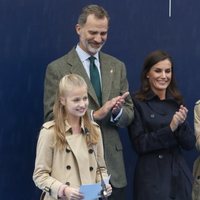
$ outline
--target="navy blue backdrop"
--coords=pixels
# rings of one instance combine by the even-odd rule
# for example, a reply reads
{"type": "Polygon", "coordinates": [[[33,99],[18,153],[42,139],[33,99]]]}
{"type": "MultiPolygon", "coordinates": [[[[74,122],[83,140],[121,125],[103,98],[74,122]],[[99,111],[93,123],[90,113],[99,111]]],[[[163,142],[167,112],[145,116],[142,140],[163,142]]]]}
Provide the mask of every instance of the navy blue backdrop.
{"type": "MultiPolygon", "coordinates": [[[[111,22],[109,32],[108,40],[103,50],[123,60],[126,63],[131,92],[138,88],[140,70],[145,56],[151,51],[157,49],[163,49],[168,51],[173,57],[175,61],[175,71],[178,83],[185,98],[186,103],[189,109],[189,121],[193,127],[193,109],[195,101],[200,97],[199,89],[200,81],[200,71],[199,67],[200,61],[200,28],[199,24],[200,14],[200,0],[195,0],[191,1],[185,0],[172,0],[171,18],[168,10],[169,0],[101,0],[97,1],[81,0],[17,0],[13,1],[9,0],[0,0],[0,110],[1,114],[0,141],[0,189],[1,199],[14,200],[38,200],[40,192],[35,186],[32,180],[32,174],[34,166],[35,153],[35,149],[38,133],[43,120],[43,84],[46,65],[51,61],[67,52],[77,43],[78,39],[74,27],[77,21],[78,14],[83,6],[90,3],[98,3],[105,7],[108,11],[111,17],[111,22]]],[[[122,129],[121,136],[124,148],[124,153],[128,180],[127,195],[127,200],[132,199],[132,181],[136,155],[132,150],[126,131],[122,129]]],[[[185,153],[187,160],[191,168],[194,160],[197,155],[196,150],[185,153]]]]}

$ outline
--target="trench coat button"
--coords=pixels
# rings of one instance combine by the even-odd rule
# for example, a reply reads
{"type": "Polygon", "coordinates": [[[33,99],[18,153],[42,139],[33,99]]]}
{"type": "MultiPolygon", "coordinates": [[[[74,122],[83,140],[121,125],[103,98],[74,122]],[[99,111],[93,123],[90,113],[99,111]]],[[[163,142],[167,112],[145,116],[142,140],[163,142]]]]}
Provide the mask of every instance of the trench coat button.
{"type": "Polygon", "coordinates": [[[69,166],[68,164],[66,167],[67,170],[70,170],[71,168],[70,164],[69,166]]]}
{"type": "Polygon", "coordinates": [[[91,155],[93,153],[93,149],[89,149],[88,151],[91,155]]]}
{"type": "Polygon", "coordinates": [[[89,170],[92,171],[93,171],[93,167],[90,167],[89,170]]]}
{"type": "Polygon", "coordinates": [[[69,153],[71,152],[71,150],[66,148],[66,152],[69,153]]]}
{"type": "Polygon", "coordinates": [[[49,187],[45,186],[44,191],[50,193],[51,191],[51,189],[49,187]]]}
{"type": "Polygon", "coordinates": [[[152,118],[155,118],[155,115],[153,113],[149,116],[152,118]]]}
{"type": "Polygon", "coordinates": [[[65,184],[69,186],[70,186],[70,182],[66,182],[65,184]]]}
{"type": "Polygon", "coordinates": [[[161,159],[164,157],[164,156],[160,154],[159,156],[158,154],[158,158],[161,159]]]}

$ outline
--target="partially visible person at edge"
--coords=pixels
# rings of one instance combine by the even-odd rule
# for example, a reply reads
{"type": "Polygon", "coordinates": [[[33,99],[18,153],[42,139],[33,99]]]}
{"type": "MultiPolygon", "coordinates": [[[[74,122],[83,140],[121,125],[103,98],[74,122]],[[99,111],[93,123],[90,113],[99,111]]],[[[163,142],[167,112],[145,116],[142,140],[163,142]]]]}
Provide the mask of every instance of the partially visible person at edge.
{"type": "Polygon", "coordinates": [[[109,17],[107,11],[99,5],[89,5],[84,7],[78,19],[78,22],[75,27],[77,33],[79,37],[79,42],[72,50],[62,57],[54,61],[49,64],[46,71],[44,93],[44,115],[45,121],[49,120],[53,118],[52,111],[55,95],[56,88],[60,79],[66,74],[74,73],[78,74],[84,78],[88,86],[89,110],[91,118],[99,124],[101,128],[104,147],[105,159],[109,174],[112,176],[110,181],[113,189],[112,195],[109,198],[109,200],[125,200],[125,187],[127,183],[124,164],[122,144],[119,135],[119,131],[118,127],[127,127],[131,122],[133,118],[133,104],[130,96],[128,92],[128,82],[126,76],[126,69],[124,63],[114,57],[100,51],[107,39],[109,23],[109,17]],[[95,64],[99,71],[101,87],[101,95],[99,96],[101,100],[98,99],[90,79],[89,67],[90,63],[89,59],[91,56],[95,56],[95,64]],[[111,109],[106,109],[104,105],[115,97],[119,98],[116,103],[111,109]]]}
{"type": "MultiPolygon", "coordinates": [[[[193,174],[194,180],[193,184],[192,197],[193,200],[200,200],[200,156],[198,156],[195,161],[193,165],[193,174]]],[[[200,151],[200,100],[199,100],[195,103],[194,110],[194,125],[196,140],[196,147],[197,151],[200,151]]]]}
{"type": "Polygon", "coordinates": [[[199,100],[195,103],[194,112],[194,126],[195,130],[196,142],[196,147],[199,152],[200,150],[200,100],[199,100]]]}
{"type": "MultiPolygon", "coordinates": [[[[40,132],[37,147],[37,151],[35,163],[35,167],[33,175],[33,179],[37,187],[38,187],[46,193],[44,197],[45,200],[63,199],[72,200],[80,200],[85,198],[79,191],[80,184],[90,184],[100,182],[102,177],[104,178],[108,178],[107,170],[105,165],[100,127],[94,122],[90,120],[87,113],[88,105],[87,85],[82,77],[74,74],[70,74],[63,77],[60,82],[53,110],[55,120],[44,123],[40,132]]],[[[111,193],[113,188],[108,183],[105,189],[108,197],[111,193]]]]}
{"type": "Polygon", "coordinates": [[[175,83],[174,69],[174,65],[170,56],[167,52],[161,50],[157,50],[152,52],[146,57],[141,74],[141,83],[139,91],[133,95],[133,102],[135,106],[135,118],[129,128],[129,135],[134,148],[138,155],[138,159],[136,165],[134,179],[134,200],[168,200],[172,199],[181,200],[191,200],[192,178],[192,173],[187,165],[181,150],[191,150],[195,145],[195,137],[193,132],[186,120],[188,111],[183,102],[183,99],[175,83]]]}

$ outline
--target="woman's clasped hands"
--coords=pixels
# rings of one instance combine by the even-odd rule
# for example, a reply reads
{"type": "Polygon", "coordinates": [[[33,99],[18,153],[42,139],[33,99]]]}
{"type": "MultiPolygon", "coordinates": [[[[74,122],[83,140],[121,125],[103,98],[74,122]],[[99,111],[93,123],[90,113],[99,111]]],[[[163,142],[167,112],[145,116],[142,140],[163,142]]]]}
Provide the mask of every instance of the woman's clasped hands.
{"type": "Polygon", "coordinates": [[[185,106],[181,105],[178,111],[177,110],[173,116],[172,120],[170,124],[170,127],[173,132],[177,129],[180,124],[181,124],[186,120],[187,116],[188,110],[185,106]]]}

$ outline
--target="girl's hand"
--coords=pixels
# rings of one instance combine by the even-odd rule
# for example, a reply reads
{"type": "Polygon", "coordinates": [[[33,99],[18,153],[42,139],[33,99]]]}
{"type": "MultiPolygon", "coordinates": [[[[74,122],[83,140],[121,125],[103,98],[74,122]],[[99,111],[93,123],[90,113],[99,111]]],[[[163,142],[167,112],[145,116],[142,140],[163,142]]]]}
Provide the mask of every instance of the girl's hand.
{"type": "Polygon", "coordinates": [[[110,184],[106,184],[106,189],[107,193],[106,197],[110,196],[112,192],[112,188],[110,184]]]}
{"type": "Polygon", "coordinates": [[[67,186],[69,187],[66,187],[64,191],[65,195],[66,196],[68,200],[80,200],[84,199],[84,197],[82,193],[80,193],[78,189],[71,187],[67,186]]]}

